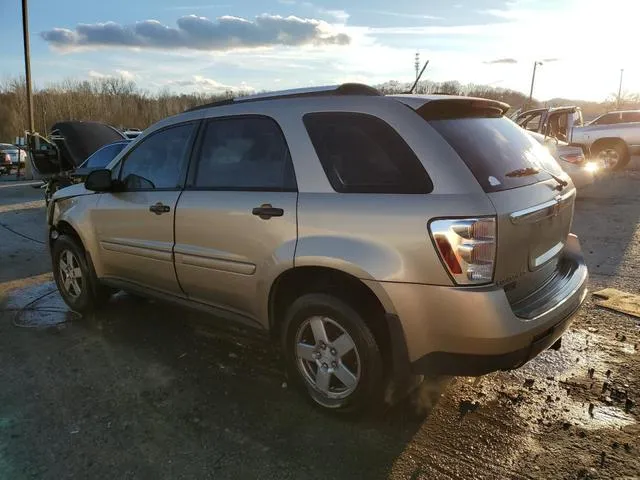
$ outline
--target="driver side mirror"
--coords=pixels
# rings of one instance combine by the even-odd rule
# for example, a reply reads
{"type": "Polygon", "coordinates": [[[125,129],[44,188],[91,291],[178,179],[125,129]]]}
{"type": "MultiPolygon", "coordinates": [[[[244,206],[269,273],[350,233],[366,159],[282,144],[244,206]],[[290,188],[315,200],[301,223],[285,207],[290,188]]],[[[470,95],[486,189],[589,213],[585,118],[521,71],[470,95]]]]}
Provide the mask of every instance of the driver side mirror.
{"type": "Polygon", "coordinates": [[[85,188],[92,191],[99,192],[106,192],[112,190],[113,184],[111,177],[111,171],[106,169],[93,170],[95,171],[90,172],[85,181],[85,188]]]}

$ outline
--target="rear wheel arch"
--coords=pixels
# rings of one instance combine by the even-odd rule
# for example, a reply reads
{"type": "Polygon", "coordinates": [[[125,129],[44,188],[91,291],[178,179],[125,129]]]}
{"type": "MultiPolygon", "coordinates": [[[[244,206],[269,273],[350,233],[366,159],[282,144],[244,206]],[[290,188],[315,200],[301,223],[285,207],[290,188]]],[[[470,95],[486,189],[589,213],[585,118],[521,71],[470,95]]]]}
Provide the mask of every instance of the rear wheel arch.
{"type": "Polygon", "coordinates": [[[299,297],[308,293],[323,293],[331,295],[347,303],[360,313],[370,328],[384,355],[389,351],[389,329],[385,317],[386,311],[381,300],[363,281],[352,275],[333,268],[304,266],[291,268],[280,274],[272,284],[269,295],[269,328],[273,339],[279,338],[287,308],[299,297]]]}

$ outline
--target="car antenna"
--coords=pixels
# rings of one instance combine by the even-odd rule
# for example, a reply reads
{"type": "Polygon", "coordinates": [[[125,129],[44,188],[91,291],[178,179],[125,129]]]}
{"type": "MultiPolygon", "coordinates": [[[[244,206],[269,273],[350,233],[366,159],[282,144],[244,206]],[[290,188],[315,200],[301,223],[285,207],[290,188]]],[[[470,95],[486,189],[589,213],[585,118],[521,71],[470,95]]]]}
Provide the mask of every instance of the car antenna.
{"type": "Polygon", "coordinates": [[[418,83],[430,60],[427,60],[424,65],[416,79],[414,83],[408,92],[405,93],[407,94],[412,94],[418,83]]]}

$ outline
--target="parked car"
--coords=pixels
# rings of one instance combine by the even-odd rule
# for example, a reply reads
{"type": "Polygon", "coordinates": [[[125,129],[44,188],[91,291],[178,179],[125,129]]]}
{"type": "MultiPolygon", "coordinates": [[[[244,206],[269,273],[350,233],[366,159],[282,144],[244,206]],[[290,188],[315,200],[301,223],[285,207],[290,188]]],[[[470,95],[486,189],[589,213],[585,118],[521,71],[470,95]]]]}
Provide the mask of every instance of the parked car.
{"type": "Polygon", "coordinates": [[[610,125],[623,123],[627,123],[640,122],[640,110],[630,110],[626,111],[617,111],[606,113],[587,123],[587,125],[610,125]]]}
{"type": "Polygon", "coordinates": [[[72,179],[76,182],[83,182],[91,171],[103,168],[107,166],[132,140],[126,139],[128,140],[120,140],[106,145],[100,148],[93,153],[88,158],[69,174],[72,179]]]}
{"type": "Polygon", "coordinates": [[[15,145],[0,143],[0,174],[10,174],[12,169],[25,168],[26,152],[22,149],[15,145]]]}
{"type": "Polygon", "coordinates": [[[547,150],[503,115],[509,107],[497,101],[456,96],[384,95],[365,85],[346,85],[258,95],[199,107],[156,123],[104,169],[91,172],[85,182],[57,191],[47,213],[54,276],[61,295],[72,310],[83,312],[102,307],[116,288],[216,313],[216,321],[231,320],[258,328],[279,341],[292,382],[301,386],[318,406],[335,411],[362,411],[382,402],[389,385],[402,392],[420,375],[475,375],[519,367],[559,341],[586,296],[587,270],[576,235],[570,234],[576,190],[547,150]]]}
{"type": "Polygon", "coordinates": [[[33,157],[36,170],[43,176],[45,180],[43,185],[45,201],[47,205],[53,194],[59,189],[73,184],[82,174],[73,174],[78,167],[96,152],[104,146],[116,142],[129,141],[124,135],[112,126],[98,122],[76,121],[67,121],[54,124],[48,139],[38,138],[38,147],[33,149],[33,157]]]}
{"type": "Polygon", "coordinates": [[[599,162],[605,169],[616,170],[624,168],[628,163],[632,155],[640,154],[640,124],[635,120],[631,123],[604,123],[608,120],[593,122],[584,126],[581,108],[574,106],[544,108],[526,111],[517,116],[515,121],[524,128],[531,131],[554,137],[571,145],[579,146],[595,160],[599,162]]]}
{"type": "Polygon", "coordinates": [[[593,183],[595,177],[599,170],[597,162],[587,161],[582,149],[576,146],[572,146],[565,142],[534,132],[529,132],[532,137],[542,145],[546,147],[561,167],[570,177],[575,187],[579,188],[593,183]]]}

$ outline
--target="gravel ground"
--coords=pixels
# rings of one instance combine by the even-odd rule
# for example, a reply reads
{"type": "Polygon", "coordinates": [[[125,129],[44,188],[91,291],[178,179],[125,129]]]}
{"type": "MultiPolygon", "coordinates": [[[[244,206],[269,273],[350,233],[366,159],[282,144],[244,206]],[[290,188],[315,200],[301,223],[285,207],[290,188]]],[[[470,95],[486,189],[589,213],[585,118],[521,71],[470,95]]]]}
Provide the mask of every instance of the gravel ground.
{"type": "MultiPolygon", "coordinates": [[[[640,478],[640,364],[638,319],[601,308],[591,298],[563,340],[562,350],[547,352],[517,371],[496,373],[477,379],[457,378],[424,385],[413,397],[375,420],[350,422],[319,413],[286,384],[275,352],[259,337],[216,325],[216,319],[119,294],[105,312],[82,320],[67,312],[51,280],[49,257],[44,248],[44,210],[40,192],[27,185],[0,182],[0,479],[48,478],[278,478],[454,479],[461,478],[640,478]]],[[[640,196],[640,168],[617,173],[580,192],[574,225],[590,266],[590,291],[611,286],[630,293],[640,293],[640,196]]]]}

